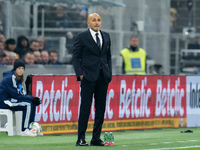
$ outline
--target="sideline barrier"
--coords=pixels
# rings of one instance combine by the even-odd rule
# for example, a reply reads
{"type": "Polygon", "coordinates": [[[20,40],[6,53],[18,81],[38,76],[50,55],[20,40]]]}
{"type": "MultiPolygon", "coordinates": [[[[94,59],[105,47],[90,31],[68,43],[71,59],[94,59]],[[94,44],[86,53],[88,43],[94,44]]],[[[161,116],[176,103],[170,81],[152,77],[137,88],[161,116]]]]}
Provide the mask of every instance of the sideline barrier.
{"type": "MultiPolygon", "coordinates": [[[[186,76],[165,76],[157,75],[153,76],[121,75],[115,75],[110,83],[108,88],[107,103],[103,127],[103,131],[135,129],[165,128],[171,128],[186,127],[186,118],[187,114],[186,105],[186,76]]],[[[81,98],[79,94],[80,92],[80,82],[76,81],[76,76],[36,76],[32,75],[32,95],[42,98],[42,104],[37,108],[35,121],[40,122],[44,134],[53,134],[77,132],[79,107],[81,98]]],[[[92,103],[91,112],[87,131],[92,131],[94,116],[94,103],[92,103]]]]}

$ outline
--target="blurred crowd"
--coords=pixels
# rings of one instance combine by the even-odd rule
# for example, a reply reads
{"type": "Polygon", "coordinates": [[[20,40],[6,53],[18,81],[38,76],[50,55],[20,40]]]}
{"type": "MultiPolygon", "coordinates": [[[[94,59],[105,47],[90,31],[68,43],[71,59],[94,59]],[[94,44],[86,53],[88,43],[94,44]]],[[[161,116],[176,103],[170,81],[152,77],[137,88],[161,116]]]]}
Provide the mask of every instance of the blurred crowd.
{"type": "MultiPolygon", "coordinates": [[[[22,59],[25,63],[26,65],[39,64],[44,64],[42,65],[51,64],[57,65],[61,64],[58,60],[58,54],[59,56],[58,49],[59,47],[55,49],[51,49],[47,44],[45,37],[39,37],[36,39],[32,39],[32,37],[30,41],[26,35],[21,35],[16,38],[17,39],[11,38],[6,39],[2,32],[1,34],[0,32],[0,65],[13,65],[14,61],[17,59],[22,59]]],[[[70,13],[65,7],[61,6],[56,6],[58,7],[50,7],[52,8],[50,12],[52,12],[52,15],[51,13],[46,16],[45,27],[66,28],[86,28],[87,26],[87,18],[88,14],[87,9],[86,7],[78,7],[70,13]]],[[[68,31],[66,34],[66,48],[68,51],[68,53],[72,53],[72,46],[74,35],[75,33],[68,31]]],[[[39,23],[37,27],[40,27],[39,23]]]]}
{"type": "Polygon", "coordinates": [[[40,37],[36,39],[29,41],[29,39],[25,36],[22,35],[17,38],[17,40],[16,40],[13,38],[6,39],[4,35],[2,34],[0,34],[0,65],[13,65],[15,60],[17,59],[21,59],[23,60],[25,64],[29,65],[36,64],[43,64],[43,65],[47,64],[51,64],[58,65],[60,64],[58,60],[58,51],[54,49],[53,50],[49,50],[45,49],[45,39],[44,37],[40,37]]]}

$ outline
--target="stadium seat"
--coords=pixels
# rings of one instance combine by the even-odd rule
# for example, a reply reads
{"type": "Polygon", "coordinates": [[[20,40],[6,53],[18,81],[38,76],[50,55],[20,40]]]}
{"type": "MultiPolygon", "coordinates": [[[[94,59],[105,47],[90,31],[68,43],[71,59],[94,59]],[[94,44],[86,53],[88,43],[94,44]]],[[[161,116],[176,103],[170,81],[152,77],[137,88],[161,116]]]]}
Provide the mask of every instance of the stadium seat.
{"type": "Polygon", "coordinates": [[[15,112],[8,109],[0,109],[0,132],[3,131],[7,132],[8,134],[8,136],[20,135],[21,133],[21,128],[22,116],[22,112],[20,111],[15,112]],[[5,123],[5,118],[2,116],[6,116],[6,121],[5,123]]]}

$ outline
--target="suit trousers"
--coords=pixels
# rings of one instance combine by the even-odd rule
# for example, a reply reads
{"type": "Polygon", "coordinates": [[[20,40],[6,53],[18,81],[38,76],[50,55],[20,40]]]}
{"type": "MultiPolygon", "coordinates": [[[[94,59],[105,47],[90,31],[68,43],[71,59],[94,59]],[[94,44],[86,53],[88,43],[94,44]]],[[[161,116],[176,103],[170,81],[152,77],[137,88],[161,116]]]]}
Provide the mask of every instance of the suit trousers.
{"type": "Polygon", "coordinates": [[[93,130],[93,134],[92,138],[95,139],[99,139],[101,134],[102,127],[104,119],[105,108],[106,104],[106,98],[107,94],[108,84],[105,80],[103,74],[102,70],[100,70],[100,73],[97,80],[95,82],[91,82],[84,78],[83,79],[81,82],[81,102],[79,114],[78,127],[78,139],[85,139],[85,134],[87,127],[91,109],[91,107],[93,96],[94,94],[95,104],[95,117],[93,130]]]}

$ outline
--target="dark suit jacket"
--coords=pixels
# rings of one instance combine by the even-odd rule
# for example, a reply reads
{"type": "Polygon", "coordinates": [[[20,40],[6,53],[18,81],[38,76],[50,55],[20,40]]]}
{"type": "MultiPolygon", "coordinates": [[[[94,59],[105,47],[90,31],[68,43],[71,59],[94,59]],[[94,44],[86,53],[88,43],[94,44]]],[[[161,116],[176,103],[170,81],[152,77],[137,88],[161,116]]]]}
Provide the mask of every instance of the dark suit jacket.
{"type": "Polygon", "coordinates": [[[102,36],[103,42],[101,51],[100,49],[97,45],[88,29],[86,31],[79,33],[75,39],[73,52],[73,56],[72,60],[74,68],[77,78],[78,82],[80,79],[80,75],[82,75],[88,80],[92,82],[96,81],[98,77],[100,72],[100,68],[102,68],[104,76],[106,82],[110,82],[112,78],[112,73],[111,56],[111,52],[110,48],[111,44],[110,37],[108,33],[101,31],[100,31],[102,36]]]}

